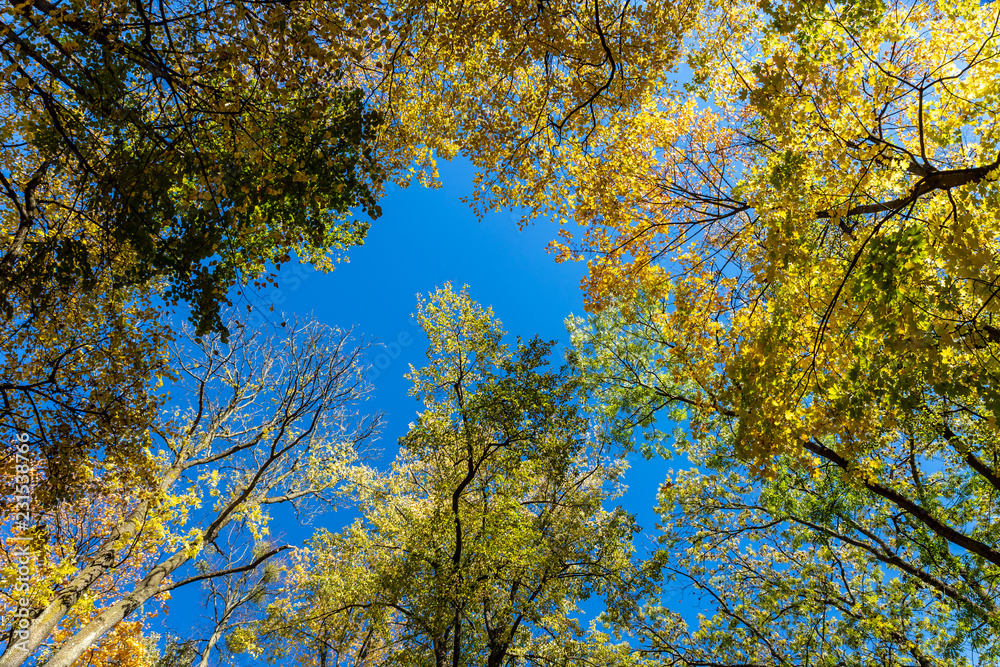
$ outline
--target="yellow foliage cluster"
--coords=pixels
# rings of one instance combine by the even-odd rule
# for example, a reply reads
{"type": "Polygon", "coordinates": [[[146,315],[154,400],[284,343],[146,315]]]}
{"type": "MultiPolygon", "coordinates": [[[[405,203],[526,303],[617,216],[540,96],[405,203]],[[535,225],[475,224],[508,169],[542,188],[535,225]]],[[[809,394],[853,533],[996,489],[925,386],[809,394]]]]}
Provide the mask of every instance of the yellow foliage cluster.
{"type": "Polygon", "coordinates": [[[618,117],[593,133],[593,152],[576,156],[567,170],[579,190],[556,215],[584,226],[580,233],[565,233],[554,249],[559,258],[590,257],[586,292],[591,309],[632,308],[635,299],[654,304],[673,360],[698,387],[699,400],[710,413],[724,403],[739,419],[738,450],[765,469],[775,455],[802,453],[802,442],[829,436],[844,439],[842,453],[849,457],[880,439],[899,418],[901,396],[925,386],[958,393],[990,421],[999,405],[983,374],[995,372],[991,351],[1000,340],[993,318],[1000,313],[997,276],[1000,271],[1000,210],[993,175],[1000,163],[998,5],[967,0],[934,2],[764,3],[722,0],[703,4],[683,54],[692,71],[692,84],[658,89],[643,113],[618,117]]]}

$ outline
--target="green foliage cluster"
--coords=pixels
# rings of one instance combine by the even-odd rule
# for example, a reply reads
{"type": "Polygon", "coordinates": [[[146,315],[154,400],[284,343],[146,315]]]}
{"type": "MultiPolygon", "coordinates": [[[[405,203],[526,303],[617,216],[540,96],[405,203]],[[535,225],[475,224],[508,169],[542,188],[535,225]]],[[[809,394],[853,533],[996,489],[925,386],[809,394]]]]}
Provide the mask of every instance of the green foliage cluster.
{"type": "Polygon", "coordinates": [[[296,656],[304,664],[487,665],[573,663],[632,665],[631,650],[584,623],[579,604],[595,595],[606,603],[606,616],[624,624],[638,613],[636,601],[650,590],[650,578],[635,562],[631,541],[637,529],[634,518],[619,508],[609,511],[603,506],[618,497],[624,466],[606,433],[593,432],[580,410],[577,381],[569,369],[548,370],[546,358],[551,345],[535,339],[509,350],[502,342],[503,332],[492,313],[446,286],[421,303],[418,319],[430,341],[427,367],[411,370],[412,394],[423,402],[424,410],[400,442],[400,451],[388,472],[361,470],[354,484],[361,517],[339,535],[321,530],[309,544],[310,551],[271,607],[271,616],[258,627],[256,649],[274,657],[296,656]]]}
{"type": "Polygon", "coordinates": [[[353,207],[378,216],[376,199],[383,177],[374,164],[373,145],[380,114],[365,108],[363,93],[325,60],[287,5],[238,1],[207,10],[197,3],[172,3],[155,7],[114,2],[53,4],[40,0],[4,10],[3,132],[0,148],[3,170],[2,208],[12,238],[0,266],[0,309],[9,319],[22,298],[43,308],[71,285],[90,292],[105,275],[116,288],[142,286],[161,278],[167,302],[187,302],[199,332],[222,331],[220,309],[232,287],[264,274],[268,264],[288,261],[291,252],[324,266],[330,252],[362,243],[368,225],[350,216],[353,207]]]}

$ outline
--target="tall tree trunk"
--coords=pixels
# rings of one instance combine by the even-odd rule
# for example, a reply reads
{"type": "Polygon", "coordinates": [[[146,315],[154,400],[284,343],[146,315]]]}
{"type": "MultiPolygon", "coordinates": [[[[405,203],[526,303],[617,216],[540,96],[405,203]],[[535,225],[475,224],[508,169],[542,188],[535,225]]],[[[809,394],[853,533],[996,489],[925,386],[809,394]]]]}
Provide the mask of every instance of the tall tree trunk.
{"type": "Polygon", "coordinates": [[[191,559],[187,548],[180,550],[154,567],[147,576],[137,583],[131,593],[106,609],[82,629],[65,641],[46,663],[46,667],[69,667],[105,634],[148,600],[160,592],[160,586],[166,578],[191,559]]]}
{"type": "MultiPolygon", "coordinates": [[[[123,538],[136,533],[149,507],[149,501],[143,501],[120,526],[115,527],[91,559],[90,563],[76,574],[50,602],[47,606],[30,619],[27,639],[16,641],[13,635],[6,648],[0,656],[0,667],[19,667],[26,662],[51,634],[68,612],[100,577],[106,573],[116,561],[117,553],[116,543],[123,538]]],[[[178,479],[182,471],[182,466],[176,466],[162,479],[158,491],[166,491],[178,479]]]]}

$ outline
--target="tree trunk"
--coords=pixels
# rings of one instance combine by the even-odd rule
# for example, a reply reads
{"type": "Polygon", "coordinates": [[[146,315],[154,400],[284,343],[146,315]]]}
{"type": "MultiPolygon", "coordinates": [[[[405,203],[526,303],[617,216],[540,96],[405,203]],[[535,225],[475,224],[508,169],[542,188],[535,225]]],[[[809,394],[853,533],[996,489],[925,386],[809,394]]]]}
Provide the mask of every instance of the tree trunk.
{"type": "Polygon", "coordinates": [[[65,641],[51,658],[45,663],[47,667],[69,667],[105,634],[148,600],[160,592],[160,587],[164,579],[190,560],[187,548],[177,552],[153,568],[148,575],[137,584],[131,593],[106,609],[82,629],[65,641]]]}
{"type": "Polygon", "coordinates": [[[204,651],[199,662],[199,667],[209,667],[209,659],[211,652],[221,638],[224,632],[224,627],[221,623],[217,625],[208,641],[204,651]]]}
{"type": "MultiPolygon", "coordinates": [[[[149,506],[148,501],[143,501],[120,526],[116,527],[106,539],[86,567],[79,571],[73,579],[50,601],[48,605],[30,620],[27,639],[17,642],[13,636],[4,651],[0,656],[0,667],[19,667],[25,663],[51,634],[66,614],[88,590],[93,583],[109,570],[116,560],[117,552],[115,545],[121,538],[135,533],[149,506]]],[[[180,476],[182,468],[176,465],[162,480],[159,490],[166,491],[180,476]]]]}

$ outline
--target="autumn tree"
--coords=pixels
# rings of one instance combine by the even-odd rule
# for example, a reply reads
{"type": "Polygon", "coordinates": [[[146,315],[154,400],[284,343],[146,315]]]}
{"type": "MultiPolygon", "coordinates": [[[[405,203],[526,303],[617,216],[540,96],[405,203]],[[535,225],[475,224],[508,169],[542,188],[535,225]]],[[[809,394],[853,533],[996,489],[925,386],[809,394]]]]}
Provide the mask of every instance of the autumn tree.
{"type": "Polygon", "coordinates": [[[362,517],[340,533],[319,532],[286,580],[285,591],[271,606],[272,613],[247,648],[275,659],[293,656],[304,664],[510,665],[515,664],[632,664],[628,645],[613,643],[594,629],[586,630],[579,605],[594,595],[605,602],[610,617],[626,620],[635,609],[631,600],[650,585],[632,559],[633,518],[621,509],[604,508],[619,495],[623,462],[615,457],[618,444],[585,418],[578,403],[576,379],[565,369],[549,369],[546,361],[551,345],[537,339],[508,348],[493,313],[446,286],[421,303],[417,317],[430,341],[425,368],[411,370],[412,392],[425,408],[400,442],[400,452],[387,472],[370,471],[353,483],[362,517]]]}
{"type": "MultiPolygon", "coordinates": [[[[104,464],[113,465],[136,486],[153,486],[154,461],[145,453],[151,443],[149,432],[154,426],[164,398],[157,385],[171,377],[167,344],[172,334],[152,301],[152,290],[114,290],[104,281],[92,291],[71,290],[45,310],[20,310],[5,323],[0,334],[0,425],[6,435],[29,437],[29,449],[37,459],[32,475],[32,504],[38,511],[51,509],[58,501],[76,498],[93,488],[88,484],[104,464]]],[[[8,438],[0,451],[3,468],[13,470],[17,453],[8,438]]]]}
{"type": "MultiPolygon", "coordinates": [[[[616,110],[632,109],[653,84],[645,69],[673,60],[693,3],[564,2],[556,3],[374,3],[360,11],[356,4],[318,2],[137,5],[111,2],[39,2],[4,4],[0,29],[0,156],[0,188],[4,238],[0,256],[0,306],[8,334],[1,386],[4,425],[32,437],[35,489],[51,508],[94,493],[114,467],[114,489],[135,489],[133,504],[108,513],[109,533],[87,544],[74,571],[37,586],[30,644],[40,648],[74,607],[132,544],[162,555],[179,544],[172,533],[142,532],[151,514],[169,523],[181,509],[190,469],[168,445],[161,461],[151,443],[184,440],[185,421],[157,421],[158,398],[149,388],[171,374],[163,362],[169,334],[154,318],[163,301],[190,305],[196,334],[227,333],[219,313],[236,288],[264,275],[294,254],[324,269],[364,237],[366,224],[351,213],[375,215],[384,181],[434,180],[434,159],[465,152],[491,177],[482,183],[489,205],[520,205],[532,195],[506,196],[496,187],[513,179],[551,181],[564,146],[580,142],[616,110]]],[[[111,591],[107,607],[62,646],[84,647],[131,610],[111,591]]],[[[139,598],[154,590],[144,583],[139,598]]]]}
{"type": "Polygon", "coordinates": [[[220,328],[219,309],[231,288],[262,276],[293,254],[326,269],[345,249],[362,242],[368,225],[350,211],[376,216],[384,182],[434,181],[434,160],[465,153],[483,173],[478,197],[484,206],[525,206],[560,169],[563,151],[576,148],[612,114],[634,112],[676,59],[680,35],[693,17],[695,2],[628,3],[617,0],[499,3],[492,0],[358,3],[323,0],[280,3],[237,0],[206,6],[196,3],[38,2],[4,5],[0,105],[3,127],[0,201],[6,235],[0,265],[0,305],[9,312],[20,298],[43,304],[71,283],[88,290],[105,273],[118,285],[137,285],[162,277],[167,300],[188,302],[199,333],[220,328]],[[536,186],[515,192],[504,185],[531,181],[536,186]]]}
{"type": "Polygon", "coordinates": [[[6,426],[28,430],[54,465],[44,478],[62,482],[65,496],[101,440],[111,440],[117,457],[143,473],[142,445],[103,431],[113,428],[126,435],[145,434],[151,412],[145,385],[158,381],[165,331],[140,325],[155,307],[188,307],[198,333],[223,332],[220,306],[269,279],[293,255],[324,270],[363,239],[386,183],[435,182],[435,161],[464,153],[482,172],[475,198],[477,209],[531,205],[540,214],[565,197],[564,165],[611,116],[634,114],[668,73],[698,3],[571,0],[537,3],[427,1],[418,3],[313,1],[140,4],[42,1],[4,4],[0,13],[0,198],[0,311],[11,337],[4,346],[28,354],[1,369],[0,384],[6,426]],[[88,356],[83,333],[96,329],[116,351],[88,356]],[[94,309],[103,301],[120,306],[103,320],[94,309]],[[67,411],[30,409],[40,398],[67,411]],[[100,376],[93,384],[80,382],[87,372],[100,376]]]}
{"type": "MultiPolygon", "coordinates": [[[[7,434],[0,459],[0,486],[2,490],[3,580],[2,612],[5,640],[11,624],[22,620],[14,616],[46,604],[49,596],[75,567],[74,560],[91,556],[99,541],[134,511],[136,498],[156,489],[159,463],[149,450],[164,398],[156,383],[169,376],[165,345],[170,336],[146,290],[111,290],[103,283],[90,292],[71,290],[52,307],[36,312],[20,312],[8,320],[1,336],[3,350],[0,420],[7,434]]],[[[52,632],[56,643],[86,622],[142,568],[151,566],[149,550],[123,542],[113,573],[97,580],[52,632]]],[[[118,664],[145,667],[156,657],[152,639],[143,635],[142,628],[156,607],[152,605],[112,631],[80,658],[89,665],[118,664]]],[[[168,435],[160,424],[160,437],[168,435]]]]}
{"type": "MultiPolygon", "coordinates": [[[[50,667],[74,665],[105,638],[141,616],[144,603],[153,603],[180,586],[252,571],[289,547],[270,539],[270,512],[277,507],[327,506],[337,500],[339,484],[378,425],[378,416],[366,417],[357,413],[366,391],[360,361],[363,348],[353,344],[348,333],[312,323],[290,322],[278,332],[249,328],[234,322],[228,344],[219,335],[198,337],[192,329],[173,346],[171,363],[180,377],[175,389],[181,392],[176,408],[162,412],[153,435],[159,469],[155,488],[146,490],[120,485],[111,463],[94,483],[105,485],[84,497],[116,490],[119,505],[103,515],[103,520],[78,534],[79,545],[61,560],[51,544],[66,538],[48,516],[39,514],[27,532],[33,534],[32,553],[35,563],[54,561],[52,568],[31,567],[29,625],[16,635],[10,627],[12,617],[4,613],[8,642],[0,664],[15,666],[44,654],[50,667]]],[[[17,570],[4,569],[8,579],[17,570]]]]}
{"type": "MultiPolygon", "coordinates": [[[[595,310],[618,299],[617,307],[647,311],[671,347],[671,358],[698,387],[692,400],[711,409],[724,405],[739,416],[738,450],[765,469],[770,456],[809,450],[805,456],[834,460],[810,440],[827,435],[846,439],[839,453],[849,459],[877,441],[898,410],[938,413],[942,438],[963,440],[961,418],[988,430],[995,397],[991,387],[996,236],[991,225],[997,166],[994,107],[998,9],[995,3],[858,4],[839,9],[819,3],[763,5],[723,2],[706,8],[698,35],[706,36],[687,55],[696,68],[690,96],[666,94],[660,108],[608,128],[602,142],[625,161],[603,166],[594,157],[592,177],[581,174],[581,197],[594,203],[574,208],[580,221],[590,226],[577,246],[563,246],[566,256],[593,251],[588,295],[595,310]],[[698,106],[698,94],[713,102],[698,106]]],[[[967,446],[978,461],[992,458],[977,449],[981,436],[969,432],[967,446]]]]}
{"type": "Polygon", "coordinates": [[[740,597],[720,597],[721,624],[701,635],[718,653],[677,653],[692,664],[774,664],[845,656],[926,664],[969,654],[991,661],[999,627],[995,609],[1000,546],[994,517],[1000,481],[996,422],[997,205],[998,142],[996,117],[1000,6],[975,2],[724,2],[706,3],[685,55],[693,76],[687,87],[668,90],[644,113],[606,126],[593,154],[577,162],[580,202],[571,212],[587,229],[558,248],[564,258],[591,257],[587,296],[598,315],[582,330],[580,362],[604,388],[608,408],[651,429],[672,413],[687,429],[671,446],[688,454],[707,475],[664,493],[667,515],[679,508],[706,527],[689,548],[702,551],[702,539],[719,547],[674,561],[707,571],[711,559],[732,563],[735,579],[764,568],[753,588],[713,580],[710,588],[740,597]],[[768,546],[741,565],[734,545],[741,521],[768,546]],[[782,626],[778,612],[735,618],[762,600],[799,625],[782,626]],[[840,573],[824,567],[830,561],[852,563],[840,573]],[[734,644],[720,645],[726,627],[734,644]]]}
{"type": "MultiPolygon", "coordinates": [[[[716,466],[710,470],[678,472],[669,478],[659,494],[663,545],[657,559],[664,570],[668,588],[683,596],[684,607],[657,603],[648,609],[640,632],[644,653],[678,665],[851,665],[874,664],[920,667],[931,665],[997,665],[997,587],[982,568],[974,571],[910,520],[843,479],[831,463],[810,473],[785,469],[766,483],[757,482],[745,468],[716,466]]],[[[957,480],[953,477],[930,482],[931,494],[957,480]]],[[[939,494],[926,499],[948,503],[955,499],[939,494]]]]}
{"type": "MultiPolygon", "coordinates": [[[[28,502],[20,506],[17,502],[26,484],[45,464],[24,442],[23,456],[3,474],[4,495],[2,532],[5,537],[0,556],[0,576],[3,582],[0,606],[5,643],[28,657],[23,623],[32,612],[45,605],[75,569],[77,561],[92,557],[102,537],[114,531],[135,508],[135,486],[111,463],[96,466],[86,483],[77,485],[78,497],[44,505],[28,502]]],[[[122,541],[117,553],[117,560],[104,576],[97,577],[52,631],[51,643],[58,644],[93,619],[101,609],[120,596],[122,587],[130,585],[137,575],[154,564],[154,539],[122,541]]],[[[159,610],[159,603],[152,603],[117,626],[97,645],[89,647],[78,661],[78,665],[150,667],[157,654],[154,639],[142,631],[159,610]]]]}
{"type": "Polygon", "coordinates": [[[341,82],[342,74],[319,47],[301,13],[283,3],[232,2],[207,7],[194,3],[147,4],[74,2],[55,4],[43,1],[7,5],[3,11],[3,79],[0,85],[4,128],[0,189],[6,236],[0,267],[0,306],[9,313],[18,300],[45,301],[55,286],[78,285],[87,290],[106,272],[116,285],[143,285],[160,276],[166,280],[166,299],[188,301],[199,333],[220,329],[219,308],[231,286],[260,274],[266,262],[285,262],[290,251],[326,266],[329,253],[362,242],[366,225],[347,215],[355,205],[373,215],[381,178],[366,147],[379,118],[364,107],[361,90],[341,82]]]}
{"type": "Polygon", "coordinates": [[[697,404],[699,386],[669,359],[676,345],[663,335],[661,306],[623,314],[611,311],[574,323],[575,362],[591,383],[607,416],[644,429],[646,454],[680,454],[689,469],[672,472],[659,491],[660,547],[651,564],[662,569],[667,598],[651,597],[631,639],[643,654],[687,666],[886,664],[920,666],[939,664],[996,664],[1000,621],[997,605],[1000,600],[991,553],[995,488],[978,472],[976,459],[956,452],[940,437],[940,422],[910,417],[899,423],[898,440],[885,439],[870,446],[862,458],[803,462],[797,454],[773,457],[765,471],[738,456],[739,418],[723,403],[708,411],[697,404]]]}

